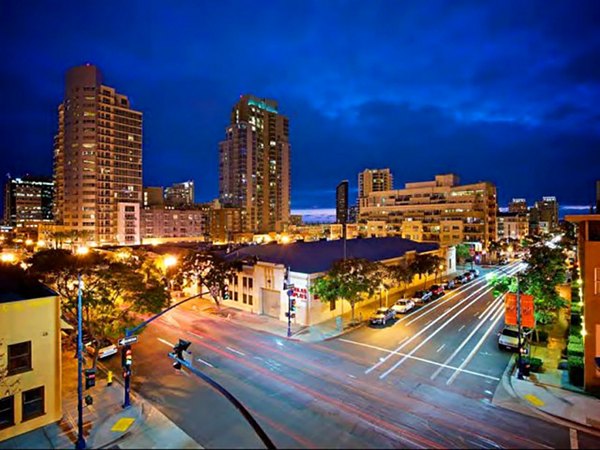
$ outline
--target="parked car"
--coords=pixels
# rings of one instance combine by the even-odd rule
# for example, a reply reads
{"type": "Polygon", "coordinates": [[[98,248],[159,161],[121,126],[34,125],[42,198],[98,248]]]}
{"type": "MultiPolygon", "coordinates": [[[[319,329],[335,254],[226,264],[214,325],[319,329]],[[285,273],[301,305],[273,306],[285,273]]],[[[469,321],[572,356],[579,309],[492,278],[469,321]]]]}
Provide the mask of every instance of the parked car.
{"type": "Polygon", "coordinates": [[[400,299],[390,308],[392,309],[397,313],[402,314],[406,313],[411,310],[415,307],[415,304],[413,300],[409,299],[406,299],[402,298],[404,299],[400,299]]]}
{"type": "Polygon", "coordinates": [[[385,325],[387,321],[395,319],[395,312],[393,308],[379,307],[375,312],[370,318],[370,324],[376,324],[385,325]]]}
{"type": "Polygon", "coordinates": [[[471,281],[475,278],[475,275],[473,273],[469,272],[465,272],[463,275],[465,281],[464,281],[465,283],[471,281]]]}
{"type": "Polygon", "coordinates": [[[444,295],[444,287],[440,285],[432,285],[429,290],[432,294],[433,297],[438,298],[444,295]]]}
{"type": "Polygon", "coordinates": [[[415,294],[413,298],[415,305],[423,305],[427,302],[432,299],[433,294],[430,291],[426,290],[420,290],[415,293],[415,294]]]}
{"type": "MultiPolygon", "coordinates": [[[[103,359],[118,353],[118,349],[116,345],[107,339],[103,339],[99,341],[98,350],[98,359],[103,359]]],[[[94,356],[95,352],[94,343],[93,339],[85,342],[84,346],[86,350],[90,355],[94,356]]]]}
{"type": "Polygon", "coordinates": [[[466,277],[463,275],[459,275],[454,278],[455,285],[460,285],[466,283],[466,277]]]}
{"type": "Polygon", "coordinates": [[[450,290],[455,288],[456,287],[456,283],[454,279],[449,279],[451,280],[447,280],[443,285],[444,289],[446,290],[450,290]]]}
{"type": "Polygon", "coordinates": [[[475,269],[471,269],[468,271],[474,275],[474,277],[478,277],[480,273],[479,270],[475,269]]]}
{"type": "MultiPolygon", "coordinates": [[[[516,351],[518,348],[518,337],[519,335],[517,326],[509,326],[504,327],[502,331],[499,333],[498,344],[499,349],[503,350],[516,351]]],[[[521,341],[522,349],[526,348],[525,347],[525,336],[523,332],[521,334],[521,341]]]]}

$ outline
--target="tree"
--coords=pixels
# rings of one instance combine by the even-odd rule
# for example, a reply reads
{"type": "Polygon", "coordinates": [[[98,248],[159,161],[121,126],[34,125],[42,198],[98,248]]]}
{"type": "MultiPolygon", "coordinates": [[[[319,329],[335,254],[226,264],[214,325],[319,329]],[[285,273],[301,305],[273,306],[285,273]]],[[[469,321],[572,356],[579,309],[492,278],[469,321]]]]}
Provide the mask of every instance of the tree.
{"type": "Polygon", "coordinates": [[[244,262],[239,260],[232,261],[228,261],[217,254],[204,251],[191,251],[185,256],[176,276],[177,282],[182,285],[196,284],[199,290],[203,290],[203,286],[207,288],[211,296],[214,300],[218,308],[220,308],[220,300],[225,289],[233,278],[242,268],[244,262]]]}
{"type": "Polygon", "coordinates": [[[456,256],[459,261],[463,264],[471,260],[470,247],[469,245],[465,244],[458,244],[456,247],[456,256]]]}
{"type": "Polygon", "coordinates": [[[394,281],[402,286],[405,290],[413,280],[415,274],[412,270],[411,266],[405,263],[401,263],[396,265],[388,266],[388,270],[390,278],[394,281]]]}
{"type": "Polygon", "coordinates": [[[442,262],[442,260],[439,256],[435,255],[427,254],[417,254],[415,259],[410,263],[410,269],[414,274],[418,274],[420,279],[424,275],[428,276],[435,273],[439,270],[439,266],[442,262]]]}
{"type": "Polygon", "coordinates": [[[355,305],[359,302],[365,300],[365,296],[371,298],[384,282],[385,272],[380,264],[366,259],[358,258],[348,258],[348,259],[336,261],[331,268],[324,276],[317,278],[310,288],[311,294],[316,295],[323,301],[335,302],[338,299],[345,299],[350,303],[352,314],[352,323],[354,323],[355,311],[355,305]]]}
{"type": "Polygon", "coordinates": [[[84,255],[73,255],[70,251],[59,249],[52,249],[36,253],[27,261],[30,265],[28,272],[54,289],[61,297],[61,310],[66,320],[73,325],[77,322],[78,277],[81,273],[82,285],[82,318],[85,331],[92,339],[92,345],[95,350],[94,367],[97,361],[98,343],[103,339],[114,339],[121,335],[123,329],[134,324],[137,314],[156,313],[167,307],[169,299],[165,285],[160,278],[146,274],[142,271],[143,264],[139,259],[133,258],[123,261],[117,261],[105,255],[94,252],[84,255]]]}

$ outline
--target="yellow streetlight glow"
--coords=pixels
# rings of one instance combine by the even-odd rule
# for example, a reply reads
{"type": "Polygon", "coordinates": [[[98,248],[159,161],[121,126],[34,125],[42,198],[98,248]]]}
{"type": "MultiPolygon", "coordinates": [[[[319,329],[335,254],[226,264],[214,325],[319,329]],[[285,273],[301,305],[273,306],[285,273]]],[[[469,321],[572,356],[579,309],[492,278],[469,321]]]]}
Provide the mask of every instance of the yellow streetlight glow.
{"type": "Polygon", "coordinates": [[[281,240],[282,244],[287,244],[291,242],[291,240],[289,236],[285,235],[281,237],[281,240]]]}
{"type": "Polygon", "coordinates": [[[89,253],[89,248],[86,246],[81,246],[77,248],[76,253],[79,255],[85,255],[89,253]]]}
{"type": "Polygon", "coordinates": [[[177,264],[177,258],[174,256],[170,255],[166,255],[164,258],[163,262],[166,268],[173,266],[177,264]]]}
{"type": "Polygon", "coordinates": [[[44,240],[40,240],[37,242],[37,246],[40,247],[45,247],[46,245],[46,244],[44,240]]]}
{"type": "Polygon", "coordinates": [[[124,260],[129,258],[131,256],[128,252],[122,251],[121,251],[116,254],[117,257],[124,260]]]}
{"type": "Polygon", "coordinates": [[[25,244],[26,246],[30,246],[33,245],[33,240],[31,239],[26,239],[25,244]]]}
{"type": "Polygon", "coordinates": [[[0,255],[0,260],[3,262],[13,262],[17,259],[16,258],[15,254],[11,253],[2,253],[1,257],[0,255]]]}

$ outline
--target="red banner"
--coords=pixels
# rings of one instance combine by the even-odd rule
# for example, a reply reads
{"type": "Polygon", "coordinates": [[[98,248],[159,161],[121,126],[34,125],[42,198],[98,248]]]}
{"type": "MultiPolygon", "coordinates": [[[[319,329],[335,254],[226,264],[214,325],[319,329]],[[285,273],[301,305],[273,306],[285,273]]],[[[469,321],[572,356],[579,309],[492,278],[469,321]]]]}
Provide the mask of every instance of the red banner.
{"type": "MultiPolygon", "coordinates": [[[[521,327],[533,328],[535,327],[534,306],[534,301],[533,296],[526,294],[520,294],[521,310],[521,327]]],[[[507,293],[505,297],[505,325],[518,325],[517,310],[517,295],[514,293],[507,293]]]]}

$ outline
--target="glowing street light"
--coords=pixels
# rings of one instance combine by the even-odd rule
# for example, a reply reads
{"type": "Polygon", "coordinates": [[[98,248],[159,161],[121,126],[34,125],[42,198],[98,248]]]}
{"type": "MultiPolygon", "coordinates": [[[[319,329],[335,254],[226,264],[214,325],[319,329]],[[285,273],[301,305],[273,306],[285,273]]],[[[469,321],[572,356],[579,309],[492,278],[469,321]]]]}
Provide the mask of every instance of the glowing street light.
{"type": "Polygon", "coordinates": [[[0,261],[8,263],[11,263],[15,261],[16,259],[16,255],[13,253],[2,253],[2,254],[0,257],[0,261]]]}
{"type": "Polygon", "coordinates": [[[27,246],[32,246],[34,242],[33,241],[32,239],[26,239],[25,244],[27,246]]]}
{"type": "Polygon", "coordinates": [[[45,241],[43,240],[39,240],[37,243],[37,247],[45,247],[46,245],[45,241]]]}
{"type": "Polygon", "coordinates": [[[79,255],[87,255],[89,252],[89,248],[86,246],[81,246],[77,248],[76,253],[79,255]]]}
{"type": "Polygon", "coordinates": [[[290,237],[286,235],[285,235],[281,237],[281,243],[284,244],[289,244],[291,241],[290,237]]]}
{"type": "Polygon", "coordinates": [[[164,258],[163,263],[166,268],[172,267],[173,266],[177,264],[177,259],[175,256],[171,255],[166,255],[164,258]]]}

